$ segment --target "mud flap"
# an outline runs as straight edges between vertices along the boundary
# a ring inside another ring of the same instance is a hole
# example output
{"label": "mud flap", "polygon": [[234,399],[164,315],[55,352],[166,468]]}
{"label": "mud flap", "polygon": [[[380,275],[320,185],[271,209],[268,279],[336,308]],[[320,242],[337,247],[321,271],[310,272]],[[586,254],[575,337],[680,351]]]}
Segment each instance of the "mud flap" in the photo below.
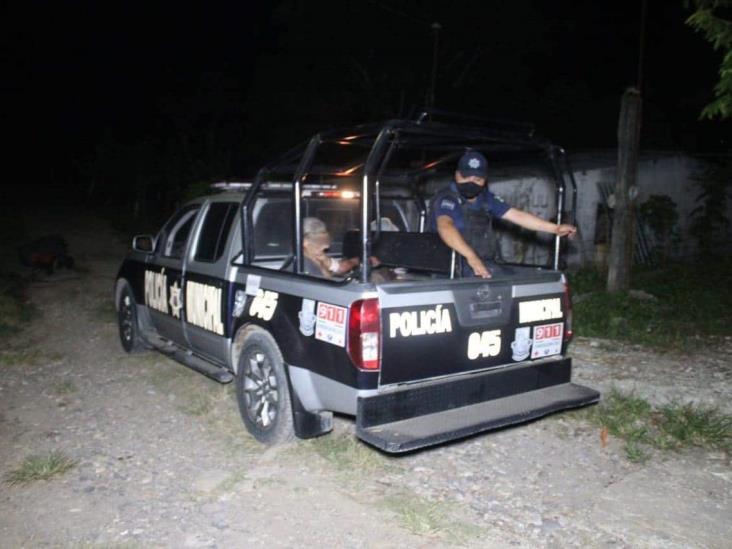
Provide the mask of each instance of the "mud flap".
{"label": "mud flap", "polygon": [[330,432],[333,428],[333,413],[329,411],[319,411],[315,412],[306,410],[294,389],[288,372],[288,384],[290,391],[290,395],[293,417],[293,422],[295,433],[298,438],[305,439],[317,437]]}
{"label": "mud flap", "polygon": [[487,373],[454,381],[398,390],[359,399],[357,411],[357,436],[366,442],[390,453],[400,453],[460,438],[481,432],[531,420],[561,410],[580,407],[598,402],[600,394],[593,389],[570,383],[571,359]]}

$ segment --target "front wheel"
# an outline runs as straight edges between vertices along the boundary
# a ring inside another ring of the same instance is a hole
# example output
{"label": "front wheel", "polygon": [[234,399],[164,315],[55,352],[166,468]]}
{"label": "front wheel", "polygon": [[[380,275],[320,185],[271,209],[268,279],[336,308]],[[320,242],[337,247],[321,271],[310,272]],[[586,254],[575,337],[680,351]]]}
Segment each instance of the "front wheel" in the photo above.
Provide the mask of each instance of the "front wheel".
{"label": "front wheel", "polygon": [[129,286],[126,284],[120,293],[119,301],[117,305],[118,313],[118,321],[120,341],[124,350],[128,353],[138,353],[144,351],[146,347],[141,337],[137,319],[136,303]]}
{"label": "front wheel", "polygon": [[236,382],[236,392],[240,413],[247,430],[259,441],[271,445],[285,442],[294,438],[294,430],[290,394],[282,355],[276,343],[269,333],[256,327],[245,339],[239,358]]}

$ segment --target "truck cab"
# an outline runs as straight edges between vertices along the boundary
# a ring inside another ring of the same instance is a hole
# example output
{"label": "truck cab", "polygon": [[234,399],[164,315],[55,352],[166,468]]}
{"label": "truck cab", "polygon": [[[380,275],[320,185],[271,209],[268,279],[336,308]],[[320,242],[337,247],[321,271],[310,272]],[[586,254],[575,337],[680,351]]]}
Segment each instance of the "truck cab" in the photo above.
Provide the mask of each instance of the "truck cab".
{"label": "truck cab", "polygon": [[[389,453],[404,452],[599,401],[597,391],[571,383],[571,359],[565,355],[572,333],[571,303],[566,278],[559,269],[562,247],[557,236],[547,266],[502,263],[490,280],[461,276],[460,258],[433,233],[427,231],[428,207],[434,188],[449,181],[457,159],[468,147],[482,152],[489,158],[508,158],[506,165],[536,157],[547,164],[556,184],[558,223],[567,208],[567,187],[573,186],[561,149],[523,129],[419,119],[391,121],[320,133],[260,170],[252,182],[218,185],[223,192],[194,200],[177,211],[156,236],[137,236],[118,274],[115,291],[122,345],[130,353],[152,347],[220,382],[235,381],[237,399],[244,425],[258,440],[269,443],[324,434],[331,430],[333,412],[355,416],[357,437]],[[306,221],[317,218],[328,231],[328,257],[335,269],[308,269]],[[344,262],[355,267],[345,273],[336,268]]]}

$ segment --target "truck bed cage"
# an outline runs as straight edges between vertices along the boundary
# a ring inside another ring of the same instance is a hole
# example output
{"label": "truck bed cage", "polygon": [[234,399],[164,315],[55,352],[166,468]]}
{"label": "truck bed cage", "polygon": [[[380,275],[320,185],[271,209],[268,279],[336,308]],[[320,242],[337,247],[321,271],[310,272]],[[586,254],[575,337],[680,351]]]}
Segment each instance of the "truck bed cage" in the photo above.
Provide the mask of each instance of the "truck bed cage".
{"label": "truck bed cage", "polygon": [[[494,121],[435,110],[421,113],[417,120],[395,119],[320,132],[260,169],[249,192],[242,203],[242,235],[251,245],[253,236],[249,212],[258,189],[266,181],[288,179],[292,181],[292,188],[295,219],[294,238],[296,271],[303,272],[302,237],[302,193],[306,180],[312,182],[319,177],[361,177],[360,195],[361,205],[360,236],[361,282],[366,283],[369,279],[372,233],[369,229],[370,218],[380,219],[379,203],[380,187],[400,176],[411,179],[454,161],[468,149],[478,149],[487,155],[496,154],[521,156],[530,153],[542,155],[549,161],[556,186],[557,223],[561,223],[565,202],[565,189],[567,182],[572,186],[571,217],[573,221],[576,202],[576,184],[571,174],[563,149],[535,135],[534,128],[529,124]],[[388,168],[394,151],[418,153],[422,161],[395,172]],[[316,153],[323,147],[329,147],[329,163],[315,162]],[[559,269],[560,240],[557,235],[554,242],[553,269]],[[338,151],[348,151],[339,162]],[[253,248],[243,245],[244,250]],[[378,227],[375,236],[380,236]]]}

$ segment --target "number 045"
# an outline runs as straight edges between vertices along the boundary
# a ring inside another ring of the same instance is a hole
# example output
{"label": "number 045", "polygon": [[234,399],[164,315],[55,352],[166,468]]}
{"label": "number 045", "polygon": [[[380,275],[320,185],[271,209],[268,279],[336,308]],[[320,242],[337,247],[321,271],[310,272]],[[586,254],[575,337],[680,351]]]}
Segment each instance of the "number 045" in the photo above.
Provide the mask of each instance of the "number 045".
{"label": "number 045", "polygon": [[501,352],[501,330],[492,330],[490,331],[485,331],[481,333],[477,332],[471,333],[469,337],[467,355],[470,360],[474,360],[480,357],[495,357]]}

